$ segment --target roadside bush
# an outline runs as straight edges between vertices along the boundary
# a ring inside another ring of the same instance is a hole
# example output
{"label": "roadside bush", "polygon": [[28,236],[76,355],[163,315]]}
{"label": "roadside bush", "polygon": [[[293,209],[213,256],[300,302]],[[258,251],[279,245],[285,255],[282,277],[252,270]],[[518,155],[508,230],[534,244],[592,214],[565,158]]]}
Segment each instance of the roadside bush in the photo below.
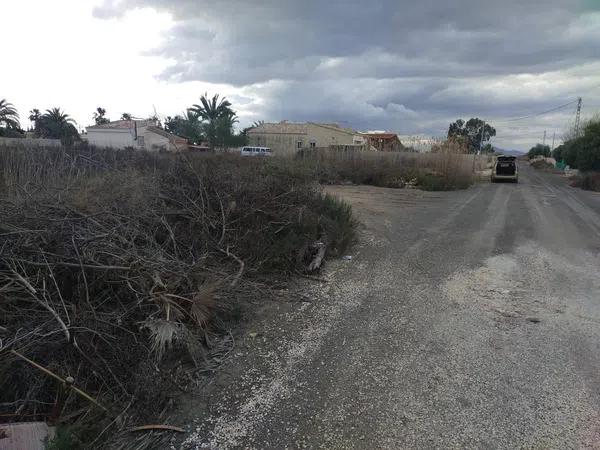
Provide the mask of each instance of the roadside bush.
{"label": "roadside bush", "polygon": [[566,145],[562,144],[558,146],[553,150],[552,151],[552,156],[557,162],[562,161],[563,161],[564,157],[565,146]]}
{"label": "roadside bush", "polygon": [[561,155],[567,165],[583,171],[600,171],[600,117],[587,122],[584,126],[582,135],[569,140],[564,143],[561,150]]}
{"label": "roadside bush", "polygon": [[571,186],[580,188],[585,190],[596,191],[600,191],[600,173],[596,172],[589,172],[583,173],[571,178],[570,182]]}
{"label": "roadside bush", "polygon": [[354,223],[349,205],[322,194],[311,173],[287,161],[240,157],[236,155],[176,155],[88,149],[24,149],[0,151],[0,405],[1,417],[11,420],[58,419],[53,412],[60,384],[24,359],[29,358],[63,379],[72,375],[75,384],[109,410],[105,414],[98,407],[90,412],[91,402],[72,392],[67,396],[61,416],[70,417],[72,438],[84,448],[110,448],[108,426],[124,426],[132,416],[137,422],[156,419],[169,405],[169,396],[175,385],[185,385],[195,371],[212,364],[206,355],[215,351],[211,336],[220,331],[236,309],[267,293],[274,279],[304,270],[325,243],[329,255],[341,251],[354,240]]}

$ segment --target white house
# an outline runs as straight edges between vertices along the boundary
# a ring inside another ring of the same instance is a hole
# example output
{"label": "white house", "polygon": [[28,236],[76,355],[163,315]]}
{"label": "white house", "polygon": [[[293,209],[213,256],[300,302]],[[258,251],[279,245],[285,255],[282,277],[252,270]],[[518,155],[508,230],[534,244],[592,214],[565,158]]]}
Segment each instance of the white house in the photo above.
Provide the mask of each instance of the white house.
{"label": "white house", "polygon": [[99,147],[110,147],[118,149],[130,148],[141,149],[156,151],[162,150],[167,151],[179,151],[187,149],[187,140],[183,138],[168,132],[156,126],[156,122],[152,120],[121,120],[105,124],[86,127],[87,134],[86,138],[89,144]]}

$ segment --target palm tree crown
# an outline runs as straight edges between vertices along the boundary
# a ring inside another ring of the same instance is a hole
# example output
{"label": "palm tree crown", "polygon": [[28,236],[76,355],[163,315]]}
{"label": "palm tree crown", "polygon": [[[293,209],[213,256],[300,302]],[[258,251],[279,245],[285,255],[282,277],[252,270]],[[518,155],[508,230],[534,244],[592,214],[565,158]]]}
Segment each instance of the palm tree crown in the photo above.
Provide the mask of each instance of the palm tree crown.
{"label": "palm tree crown", "polygon": [[20,128],[19,115],[15,107],[5,99],[0,99],[0,127],[3,123],[7,128],[13,128],[17,129]]}
{"label": "palm tree crown", "polygon": [[67,114],[60,110],[60,108],[53,108],[47,110],[43,116],[44,119],[56,124],[66,125],[67,124],[71,124],[75,123],[74,119],[73,119]]}
{"label": "palm tree crown", "polygon": [[222,117],[231,113],[231,103],[224,97],[219,100],[219,95],[215,94],[212,99],[208,99],[207,93],[200,97],[200,104],[195,104],[189,109],[204,120],[211,121]]}
{"label": "palm tree crown", "polygon": [[203,125],[204,133],[209,142],[211,148],[214,149],[217,144],[223,144],[226,138],[232,134],[233,124],[237,122],[237,116],[231,107],[231,103],[224,97],[220,99],[218,93],[209,99],[206,93],[200,97],[200,104],[195,104],[188,110],[188,114],[193,114],[205,122]]}

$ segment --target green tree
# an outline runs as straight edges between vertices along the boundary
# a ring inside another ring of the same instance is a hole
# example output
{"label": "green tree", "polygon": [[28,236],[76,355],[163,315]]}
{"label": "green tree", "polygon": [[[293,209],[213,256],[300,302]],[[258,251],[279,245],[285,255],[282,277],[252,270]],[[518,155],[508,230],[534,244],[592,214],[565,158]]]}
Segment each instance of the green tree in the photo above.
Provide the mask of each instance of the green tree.
{"label": "green tree", "polygon": [[35,137],[41,137],[40,127],[40,123],[42,118],[42,114],[39,109],[35,108],[31,110],[30,110],[28,118],[33,125],[33,130]]}
{"label": "green tree", "polygon": [[551,151],[549,146],[547,145],[540,144],[538,143],[528,151],[528,156],[530,160],[536,156],[540,156],[549,157],[551,156]]}
{"label": "green tree", "polygon": [[60,110],[60,108],[53,108],[46,111],[38,120],[38,136],[45,138],[60,139],[64,144],[69,145],[79,138],[79,134],[75,126],[75,121],[67,114]]}
{"label": "green tree", "polygon": [[177,115],[173,117],[168,116],[165,121],[165,130],[172,133],[187,139],[192,143],[197,144],[203,140],[203,132],[202,125],[197,114],[189,109],[182,115]]}
{"label": "green tree", "polygon": [[600,171],[600,118],[596,118],[586,123],[583,128],[583,132],[580,136],[573,140],[568,142],[568,148],[565,160],[569,165],[582,171]]}
{"label": "green tree", "polygon": [[472,118],[465,122],[463,119],[459,119],[449,125],[447,137],[450,138],[464,137],[467,141],[470,154],[480,151],[480,146],[490,141],[491,137],[496,136],[496,130],[489,124],[478,118]]}
{"label": "green tree", "polygon": [[229,113],[217,119],[216,118],[214,131],[216,136],[216,141],[219,146],[224,147],[229,146],[229,145],[234,137],[234,124],[238,122],[236,114],[232,111]]}
{"label": "green tree", "polygon": [[565,145],[566,144],[562,144],[553,149],[551,153],[551,154],[553,158],[557,161],[561,161],[564,159]]}
{"label": "green tree", "polygon": [[203,120],[203,130],[211,149],[214,149],[220,142],[223,143],[231,133],[234,124],[237,120],[236,113],[232,110],[230,102],[224,97],[220,100],[218,94],[215,94],[210,100],[205,93],[200,99],[200,104],[194,104],[189,110]]}
{"label": "green tree", "polygon": [[95,112],[93,113],[93,117],[96,125],[101,125],[109,123],[110,121],[106,116],[106,111],[105,109],[101,107],[97,107]]}
{"label": "green tree", "polygon": [[0,99],[0,127],[7,129],[11,128],[14,129],[20,129],[19,115],[15,107],[5,99]]}
{"label": "green tree", "polygon": [[129,113],[125,113],[127,112],[123,113],[122,114],[120,120],[128,120],[126,121],[132,120],[132,115]]}
{"label": "green tree", "polygon": [[24,131],[20,128],[19,115],[15,107],[4,99],[0,99],[0,137],[4,137],[19,138],[24,137]]}

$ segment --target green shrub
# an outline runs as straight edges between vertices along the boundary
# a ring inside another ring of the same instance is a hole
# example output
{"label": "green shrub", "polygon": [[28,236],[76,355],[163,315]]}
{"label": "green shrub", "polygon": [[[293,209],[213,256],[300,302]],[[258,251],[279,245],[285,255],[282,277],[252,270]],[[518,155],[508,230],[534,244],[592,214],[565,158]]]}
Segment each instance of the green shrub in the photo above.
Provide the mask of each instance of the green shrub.
{"label": "green shrub", "polygon": [[574,168],[584,171],[596,171],[600,170],[600,119],[596,118],[587,122],[584,126],[581,135],[564,143],[561,149],[560,154],[565,163]]}

